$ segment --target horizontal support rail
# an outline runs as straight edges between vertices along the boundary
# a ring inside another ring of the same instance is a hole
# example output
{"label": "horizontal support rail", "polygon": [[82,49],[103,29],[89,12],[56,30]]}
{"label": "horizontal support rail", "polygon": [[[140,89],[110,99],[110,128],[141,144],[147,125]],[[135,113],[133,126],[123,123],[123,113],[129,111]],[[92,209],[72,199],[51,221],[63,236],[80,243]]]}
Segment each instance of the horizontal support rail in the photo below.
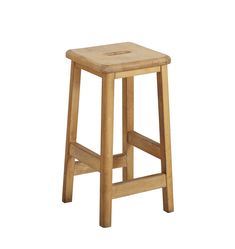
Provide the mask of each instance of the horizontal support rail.
{"label": "horizontal support rail", "polygon": [[70,155],[75,158],[79,160],[80,162],[84,163],[95,170],[98,171],[100,170],[100,156],[96,153],[81,145],[82,144],[75,143],[71,143],[70,146]]}
{"label": "horizontal support rail", "polygon": [[[78,159],[80,163],[84,163],[83,164],[83,168],[85,164],[87,169],[88,166],[89,167],[93,169],[95,171],[100,171],[100,155],[87,148],[80,144],[76,143],[71,143],[70,146],[70,155],[75,158]],[[127,165],[126,159],[126,155],[124,154],[118,154],[113,156],[113,168],[126,167]],[[82,166],[80,164],[76,167]]]}
{"label": "horizontal support rail", "polygon": [[103,74],[102,73],[95,70],[87,66],[78,64],[77,62],[75,65],[75,66],[92,74],[95,74],[97,76],[102,77],[105,75]]}
{"label": "horizontal support rail", "polygon": [[160,188],[166,187],[166,175],[164,174],[156,174],[154,175],[146,176],[123,182],[121,182],[113,184],[112,189],[112,197],[113,199],[130,195],[148,191]]}
{"label": "horizontal support rail", "polygon": [[160,159],[161,159],[161,154],[160,145],[159,143],[152,140],[134,131],[130,131],[129,133],[128,131],[128,143],[150,154]]}
{"label": "horizontal support rail", "polygon": [[119,154],[117,154],[113,156],[113,168],[126,167],[127,167],[127,158],[125,154],[121,153]]}
{"label": "horizontal support rail", "polygon": [[98,171],[94,169],[84,163],[76,161],[75,164],[74,171],[74,175],[78,175],[90,173],[95,172],[96,172]]}
{"label": "horizontal support rail", "polygon": [[138,69],[126,71],[118,72],[115,73],[115,77],[116,79],[119,78],[124,78],[133,76],[137,75],[141,75],[145,74],[152,73],[160,72],[160,66],[155,66],[157,67],[152,67],[148,68]]}

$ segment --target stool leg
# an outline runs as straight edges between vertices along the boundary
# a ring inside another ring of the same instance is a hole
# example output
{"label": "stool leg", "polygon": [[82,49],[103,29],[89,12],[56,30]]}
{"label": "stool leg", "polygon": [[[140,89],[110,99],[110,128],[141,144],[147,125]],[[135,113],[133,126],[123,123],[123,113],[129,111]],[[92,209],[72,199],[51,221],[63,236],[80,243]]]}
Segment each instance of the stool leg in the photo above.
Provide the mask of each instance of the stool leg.
{"label": "stool leg", "polygon": [[127,143],[127,135],[129,131],[133,131],[134,127],[134,77],[129,77],[127,78],[123,78],[122,81],[122,87],[123,93],[122,91],[123,104],[122,102],[123,108],[123,153],[126,154],[127,158],[127,167],[123,167],[123,181],[129,180],[133,179],[133,146]]}
{"label": "stool leg", "polygon": [[74,62],[72,62],[71,67],[70,85],[69,102],[68,113],[67,128],[66,143],[65,156],[64,175],[63,190],[62,201],[65,202],[71,202],[72,200],[73,183],[74,173],[74,169],[75,159],[69,155],[69,147],[71,142],[76,142],[77,132],[78,109],[79,99],[80,85],[80,81],[81,69],[76,66]]}
{"label": "stool leg", "polygon": [[171,157],[171,152],[170,123],[169,106],[168,87],[168,83],[167,66],[161,66],[161,71],[157,73],[158,91],[158,97],[159,115],[160,137],[160,143],[162,154],[161,164],[162,172],[166,174],[166,186],[163,190],[163,207],[164,211],[169,212],[174,211],[173,196],[172,172]]}
{"label": "stool leg", "polygon": [[108,74],[103,77],[102,83],[102,102],[101,125],[101,151],[100,184],[100,226],[105,227],[111,227],[112,199],[112,179],[113,157],[113,123],[114,101],[114,74]]}

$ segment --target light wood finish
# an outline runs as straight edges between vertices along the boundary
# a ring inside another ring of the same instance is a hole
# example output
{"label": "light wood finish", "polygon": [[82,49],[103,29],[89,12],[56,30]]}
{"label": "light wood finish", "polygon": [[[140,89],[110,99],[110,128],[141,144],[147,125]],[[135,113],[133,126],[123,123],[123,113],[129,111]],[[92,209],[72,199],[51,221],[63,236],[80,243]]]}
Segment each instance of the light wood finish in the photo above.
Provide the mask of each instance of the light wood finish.
{"label": "light wood finish", "polygon": [[138,69],[126,71],[117,72],[115,73],[115,77],[116,79],[121,78],[125,78],[134,76],[138,75],[142,75],[144,74],[160,72],[160,66],[156,66],[158,67],[152,67],[148,68]]}
{"label": "light wood finish", "polygon": [[74,175],[78,175],[85,174],[89,173],[98,172],[98,171],[92,168],[86,164],[81,162],[75,162]]}
{"label": "light wood finish", "polygon": [[86,164],[90,167],[97,171],[101,170],[100,169],[100,156],[94,152],[85,147],[80,144],[76,143],[71,143],[70,148],[70,155],[77,159],[81,162],[82,162]]}
{"label": "light wood finish", "polygon": [[121,43],[93,47],[77,49],[67,50],[66,57],[79,64],[97,72],[105,73],[120,72],[131,70],[148,68],[155,67],[163,65],[170,63],[170,57],[166,55],[152,50],[130,42]]}
{"label": "light wood finish", "polygon": [[100,77],[102,78],[105,74],[104,74],[101,72],[95,70],[84,65],[79,65],[81,64],[76,63],[76,67],[77,66],[83,70],[84,70],[90,73]]}
{"label": "light wood finish", "polygon": [[134,128],[134,79],[133,77],[129,77],[127,78],[123,78],[122,83],[122,95],[123,101],[122,105],[123,111],[122,109],[123,115],[123,153],[127,155],[126,159],[127,167],[123,169],[123,181],[133,179],[134,172],[133,171],[133,147],[132,145],[128,143],[128,132],[133,130]]}
{"label": "light wood finish", "polygon": [[100,179],[100,226],[105,227],[110,227],[111,225],[112,198],[112,179],[113,157],[113,123],[114,101],[114,74],[107,74],[102,81],[102,100],[101,123],[101,156]]}
{"label": "light wood finish", "polygon": [[138,133],[134,131],[130,131],[129,133],[128,131],[128,143],[150,154],[158,158],[161,158],[161,155],[160,144]]}
{"label": "light wood finish", "polygon": [[[91,150],[80,144],[76,143],[71,143],[70,146],[70,155],[75,158],[79,160],[81,162],[92,168],[96,171],[100,171],[100,155],[99,155]],[[113,168],[126,167],[127,167],[127,158],[126,154],[122,153],[121,153],[113,156]]]}
{"label": "light wood finish", "polygon": [[63,202],[71,202],[72,200],[73,183],[74,173],[74,167],[75,159],[69,155],[69,146],[71,142],[76,142],[77,132],[78,109],[79,100],[80,86],[80,81],[81,69],[77,67],[75,67],[75,63],[73,62],[72,61],[71,66],[70,86],[69,101],[68,113],[67,128],[66,142],[65,157],[64,175],[63,188],[63,194],[62,198]]}
{"label": "light wood finish", "polygon": [[[95,169],[82,162],[77,161],[76,163],[75,161],[74,175],[78,175],[83,174],[95,172],[100,172],[100,169],[98,170]],[[116,154],[118,155],[114,155],[113,160],[113,168],[126,167],[126,156],[122,154]]]}
{"label": "light wood finish", "polygon": [[[65,160],[63,194],[63,201],[68,202],[72,200],[73,176],[95,172],[100,172],[100,226],[105,227],[111,227],[112,199],[152,190],[162,187],[163,193],[163,207],[166,212],[170,212],[174,211],[173,200],[170,130],[167,67],[171,60],[169,56],[129,42],[86,48],[67,50],[66,57],[72,60],[67,130]],[[76,142],[79,97],[81,70],[85,70],[102,78],[101,145],[101,150],[100,155]],[[159,120],[160,134],[160,143],[154,141],[134,131],[134,76],[149,73],[157,73],[158,93]],[[122,102],[123,118],[123,129],[122,133],[123,141],[123,151],[121,154],[113,155],[113,134],[114,100],[114,80],[118,78],[122,78],[123,94]],[[134,146],[160,159],[161,161],[161,173],[134,179],[133,160]],[[123,182],[112,184],[112,169],[118,167],[123,167]]]}
{"label": "light wood finish", "polygon": [[118,154],[117,154],[113,156],[113,168],[114,168],[124,167],[122,168],[127,167],[127,158],[126,154],[122,153]]}
{"label": "light wood finish", "polygon": [[161,164],[162,169],[162,173],[166,174],[166,186],[163,190],[163,207],[166,212],[171,212],[174,210],[173,199],[173,194],[172,173],[171,150],[170,127],[170,123],[169,104],[168,87],[168,83],[167,66],[161,66],[161,72],[157,73],[158,93],[159,118],[160,136],[160,141],[162,157]]}
{"label": "light wood finish", "polygon": [[152,175],[138,178],[124,182],[121,182],[113,184],[112,191],[112,195],[113,199],[121,197],[139,193],[165,187],[166,185],[166,179],[165,174],[154,174],[156,175]]}

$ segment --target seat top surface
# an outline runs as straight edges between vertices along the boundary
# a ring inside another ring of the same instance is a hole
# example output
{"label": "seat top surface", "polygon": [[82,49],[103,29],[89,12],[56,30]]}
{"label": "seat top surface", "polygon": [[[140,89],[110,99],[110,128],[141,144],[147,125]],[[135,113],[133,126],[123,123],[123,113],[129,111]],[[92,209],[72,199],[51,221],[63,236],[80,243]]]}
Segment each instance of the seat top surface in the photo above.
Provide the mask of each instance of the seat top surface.
{"label": "seat top surface", "polygon": [[128,42],[124,42],[126,43],[121,43],[105,45],[100,46],[68,50],[66,53],[66,57],[77,63],[81,65],[102,73],[107,73],[120,72],[129,70],[140,69],[158,66],[169,64],[171,60],[169,56],[150,49],[144,47],[134,43]]}

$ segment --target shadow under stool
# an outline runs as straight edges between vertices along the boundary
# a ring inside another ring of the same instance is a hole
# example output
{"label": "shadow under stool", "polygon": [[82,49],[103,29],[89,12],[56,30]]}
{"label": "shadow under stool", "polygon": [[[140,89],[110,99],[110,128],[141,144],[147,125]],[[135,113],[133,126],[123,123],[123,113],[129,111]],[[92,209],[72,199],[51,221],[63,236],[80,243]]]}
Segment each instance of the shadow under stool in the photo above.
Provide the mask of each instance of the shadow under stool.
{"label": "shadow under stool", "polygon": [[[73,180],[75,175],[93,172],[97,171],[100,172],[100,226],[105,227],[111,227],[112,199],[130,195],[155,189],[162,188],[163,194],[163,209],[167,212],[173,212],[173,201],[172,173],[171,156],[170,128],[169,111],[168,82],[167,64],[170,64],[170,57],[166,55],[130,42],[85,48],[68,50],[66,55],[71,61],[71,74],[68,115],[63,189],[63,202],[72,202]],[[78,112],[81,70],[85,70],[102,78],[101,136],[101,150],[100,155],[83,146],[77,142],[77,132]],[[148,73],[156,73],[157,78],[158,92],[159,123],[160,131],[160,143],[154,141],[134,131],[134,76]],[[122,77],[122,79],[123,137],[123,150],[121,154],[113,155],[113,126],[114,104],[114,80]],[[133,147],[136,147],[160,159],[161,161],[161,173],[133,179]],[[123,181],[112,184],[112,169],[118,167],[122,167],[123,171]]]}

